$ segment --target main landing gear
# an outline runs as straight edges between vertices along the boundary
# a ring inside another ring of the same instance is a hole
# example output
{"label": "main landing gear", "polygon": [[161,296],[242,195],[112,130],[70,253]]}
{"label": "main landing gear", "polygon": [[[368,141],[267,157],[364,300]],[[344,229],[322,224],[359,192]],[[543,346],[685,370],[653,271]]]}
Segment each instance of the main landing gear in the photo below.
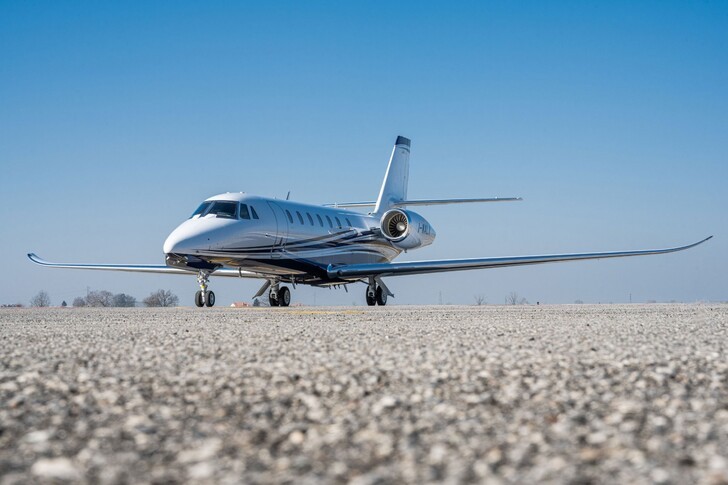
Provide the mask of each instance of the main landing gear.
{"label": "main landing gear", "polygon": [[377,304],[380,306],[385,306],[387,302],[388,296],[390,293],[388,289],[381,281],[377,282],[373,277],[368,284],[365,296],[366,300],[368,306],[373,306]]}
{"label": "main landing gear", "polygon": [[291,293],[288,287],[284,286],[279,286],[277,283],[273,285],[272,284],[269,293],[269,302],[271,307],[279,306],[286,307],[290,305],[291,299]]}
{"label": "main landing gear", "polygon": [[215,296],[214,292],[208,290],[209,277],[209,273],[202,271],[200,271],[197,278],[200,290],[196,292],[195,297],[195,303],[197,307],[201,307],[205,306],[210,307],[214,306],[215,302]]}

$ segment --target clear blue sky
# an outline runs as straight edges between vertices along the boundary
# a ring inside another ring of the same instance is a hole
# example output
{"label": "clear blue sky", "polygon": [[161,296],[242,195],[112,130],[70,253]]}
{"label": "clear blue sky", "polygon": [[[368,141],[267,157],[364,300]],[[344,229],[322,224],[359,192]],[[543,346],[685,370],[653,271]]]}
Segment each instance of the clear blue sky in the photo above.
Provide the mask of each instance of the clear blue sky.
{"label": "clear blue sky", "polygon": [[[294,199],[314,203],[375,198],[396,135],[412,138],[410,197],[523,196],[520,203],[421,208],[438,232],[436,244],[403,259],[447,258],[661,247],[684,244],[714,233],[715,239],[692,251],[664,256],[389,279],[398,304],[443,302],[472,303],[474,294],[484,294],[490,303],[500,303],[511,290],[534,302],[621,302],[655,300],[728,300],[728,4],[724,2],[631,2],[361,2],[0,2],[0,244],[4,266],[0,303],[26,302],[44,288],[56,304],[85,293],[87,287],[129,293],[141,299],[156,288],[171,288],[188,305],[196,288],[194,278],[38,269],[24,257],[31,250],[52,261],[162,263],[162,240],[206,197],[229,190],[284,197],[290,189]],[[357,284],[350,293],[299,288],[293,300],[322,304],[362,304],[364,287]],[[214,279],[219,304],[248,299],[258,288],[257,282]]]}

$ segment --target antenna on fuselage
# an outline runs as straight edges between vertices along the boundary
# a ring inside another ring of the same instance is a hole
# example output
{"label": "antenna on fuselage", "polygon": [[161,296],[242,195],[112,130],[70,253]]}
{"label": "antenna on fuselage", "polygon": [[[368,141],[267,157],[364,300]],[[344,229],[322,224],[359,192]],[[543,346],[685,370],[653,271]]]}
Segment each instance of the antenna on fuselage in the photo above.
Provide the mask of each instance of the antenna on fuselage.
{"label": "antenna on fuselage", "polygon": [[291,191],[288,191],[287,195],[285,200],[289,200]]}

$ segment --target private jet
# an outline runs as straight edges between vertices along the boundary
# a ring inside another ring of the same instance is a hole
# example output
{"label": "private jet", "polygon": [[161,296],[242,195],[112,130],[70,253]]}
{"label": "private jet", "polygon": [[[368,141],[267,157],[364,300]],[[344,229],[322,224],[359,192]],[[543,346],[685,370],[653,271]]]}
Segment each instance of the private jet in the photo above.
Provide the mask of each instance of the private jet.
{"label": "private jet", "polygon": [[401,253],[428,246],[434,242],[436,233],[431,223],[410,208],[432,205],[521,201],[521,197],[452,199],[407,199],[411,141],[401,135],[396,139],[377,201],[337,203],[319,206],[240,193],[225,193],[208,198],[168,236],[163,246],[165,265],[112,264],[77,264],[48,262],[31,253],[27,256],[36,264],[56,268],[196,275],[199,288],[193,299],[197,307],[213,307],[216,295],[209,288],[210,275],[265,280],[253,299],[260,298],[266,293],[271,306],[289,306],[292,293],[285,284],[337,287],[359,282],[366,284],[365,298],[368,305],[385,305],[393,294],[383,279],[396,276],[528,265],[569,261],[662,254],[686,250],[707,241],[712,236],[692,244],[673,248],[624,251],[393,262]]}

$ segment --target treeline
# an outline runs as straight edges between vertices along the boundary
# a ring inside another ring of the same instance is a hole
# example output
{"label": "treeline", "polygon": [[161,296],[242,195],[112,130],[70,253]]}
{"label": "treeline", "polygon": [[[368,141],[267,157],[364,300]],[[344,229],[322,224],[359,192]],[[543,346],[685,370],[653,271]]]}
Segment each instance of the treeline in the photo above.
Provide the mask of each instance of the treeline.
{"label": "treeline", "polygon": [[86,297],[76,297],[73,301],[72,305],[75,307],[134,307],[137,305],[137,301],[135,297],[123,293],[113,294],[109,291],[102,290],[98,291],[90,291]]}
{"label": "treeline", "polygon": [[[136,297],[123,293],[114,294],[105,290],[95,290],[87,293],[85,297],[76,297],[72,303],[72,307],[92,307],[96,308],[109,307],[134,307],[139,306]],[[172,307],[177,306],[179,301],[178,297],[169,290],[160,289],[152,293],[141,301],[144,307]],[[46,307],[51,306],[50,297],[46,291],[41,291],[31,299],[30,304],[33,307]],[[63,301],[60,306],[67,307],[67,302]]]}

